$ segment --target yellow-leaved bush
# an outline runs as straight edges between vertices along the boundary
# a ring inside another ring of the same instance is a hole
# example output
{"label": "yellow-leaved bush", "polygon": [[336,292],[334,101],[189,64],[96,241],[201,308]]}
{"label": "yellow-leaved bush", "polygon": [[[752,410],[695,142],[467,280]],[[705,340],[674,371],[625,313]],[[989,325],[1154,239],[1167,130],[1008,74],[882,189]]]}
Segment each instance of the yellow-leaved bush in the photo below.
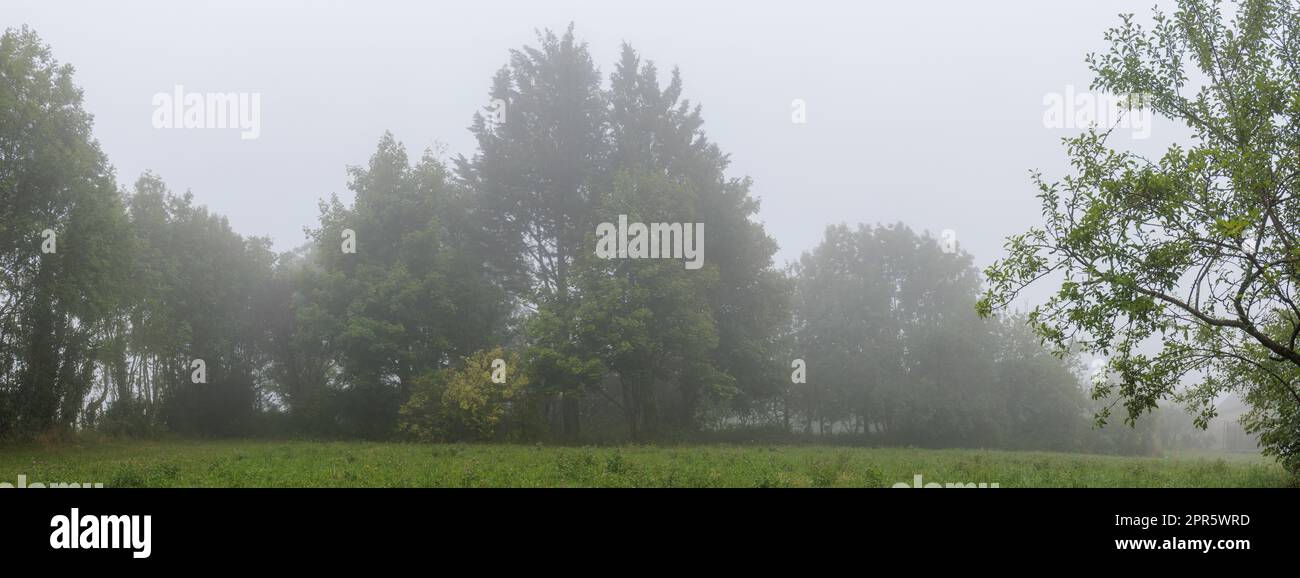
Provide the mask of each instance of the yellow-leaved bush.
{"label": "yellow-leaved bush", "polygon": [[400,409],[399,428],[402,433],[423,441],[462,441],[490,439],[498,433],[502,423],[526,391],[528,379],[517,353],[508,353],[498,347],[493,349],[478,351],[465,358],[460,366],[427,373],[416,380],[411,396]]}

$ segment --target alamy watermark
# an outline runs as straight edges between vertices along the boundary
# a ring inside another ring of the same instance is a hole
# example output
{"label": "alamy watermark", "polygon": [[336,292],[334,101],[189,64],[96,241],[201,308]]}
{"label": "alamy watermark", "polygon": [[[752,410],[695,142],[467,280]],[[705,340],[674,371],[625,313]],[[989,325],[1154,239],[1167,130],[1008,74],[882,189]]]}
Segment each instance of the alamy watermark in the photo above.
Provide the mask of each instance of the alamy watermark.
{"label": "alamy watermark", "polygon": [[1102,130],[1119,129],[1130,130],[1132,139],[1142,140],[1150,137],[1153,114],[1148,96],[1139,94],[1123,96],[1110,94],[1096,94],[1086,91],[1077,91],[1073,85],[1067,85],[1063,93],[1055,92],[1045,94],[1043,98],[1044,111],[1043,122],[1045,129],[1078,129],[1097,128]]}
{"label": "alamy watermark", "polygon": [[597,241],[595,251],[597,256],[603,259],[685,259],[685,269],[696,270],[703,266],[704,254],[703,246],[704,228],[703,223],[629,223],[627,215],[619,215],[617,224],[606,222],[599,223],[596,230]]}
{"label": "alamy watermark", "polygon": [[914,474],[913,483],[903,482],[896,483],[891,487],[896,488],[969,488],[976,489],[981,488],[1000,488],[1000,483],[974,482],[947,482],[943,483],[935,482],[924,482],[922,474]]}
{"label": "alamy watermark", "polygon": [[955,255],[958,251],[957,234],[955,230],[950,229],[946,229],[941,232],[938,242],[941,253],[948,255]]}
{"label": "alamy watermark", "polygon": [[52,529],[48,543],[53,550],[69,549],[122,549],[131,551],[133,558],[138,559],[148,558],[151,554],[151,515],[83,515],[78,508],[71,508],[69,515],[57,515],[51,518],[50,525]]}
{"label": "alamy watermark", "polygon": [[172,92],[158,92],[152,98],[153,107],[152,124],[155,129],[240,129],[240,139],[251,140],[259,138],[261,130],[260,114],[261,94],[256,92],[210,92],[206,93],[186,92],[183,85],[174,85]]}
{"label": "alamy watermark", "polygon": [[78,482],[28,482],[27,476],[21,474],[17,476],[17,485],[9,482],[0,482],[0,489],[41,489],[45,488],[64,489],[104,488],[104,483]]}

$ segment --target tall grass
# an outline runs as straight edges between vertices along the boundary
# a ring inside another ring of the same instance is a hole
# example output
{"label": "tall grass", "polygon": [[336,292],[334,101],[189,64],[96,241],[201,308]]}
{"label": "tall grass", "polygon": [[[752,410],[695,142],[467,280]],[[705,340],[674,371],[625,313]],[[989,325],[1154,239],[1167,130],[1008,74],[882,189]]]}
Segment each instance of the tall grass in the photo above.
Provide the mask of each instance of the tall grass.
{"label": "tall grass", "polygon": [[515,445],[436,445],[389,443],[288,441],[87,441],[0,447],[0,481],[16,485],[20,473],[30,482],[101,482],[107,487],[792,487],[889,487],[898,483],[912,484],[917,474],[927,483],[996,483],[1001,488],[1032,487],[1281,487],[1295,485],[1277,464],[1256,456],[1201,455],[1165,458],[1136,458],[1051,453],[964,450],[880,449],[802,446],[562,447]]}

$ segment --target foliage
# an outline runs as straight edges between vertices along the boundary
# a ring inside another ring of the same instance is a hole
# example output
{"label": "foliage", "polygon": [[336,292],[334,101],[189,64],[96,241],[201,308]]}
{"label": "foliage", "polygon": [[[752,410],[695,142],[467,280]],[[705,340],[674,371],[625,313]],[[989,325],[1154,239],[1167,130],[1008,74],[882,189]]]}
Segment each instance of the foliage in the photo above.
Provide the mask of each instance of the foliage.
{"label": "foliage", "polygon": [[[25,435],[86,424],[83,405],[95,385],[101,360],[117,357],[123,349],[121,322],[115,314],[129,297],[128,280],[129,236],[112,169],[91,134],[91,116],[82,109],[82,92],[72,82],[72,67],[59,64],[34,32],[24,27],[0,35],[0,436]],[[122,377],[119,363],[115,377]]]}
{"label": "foliage", "polygon": [[887,226],[828,226],[821,244],[801,257],[792,272],[796,283],[795,352],[806,363],[807,383],[790,384],[788,413],[803,417],[803,431],[836,432],[876,436],[893,442],[933,446],[1078,449],[1086,431],[1079,382],[1068,367],[1039,348],[1036,340],[1013,319],[1004,323],[981,322],[971,311],[979,290],[979,278],[968,253],[943,251],[934,237],[917,234],[902,224]]}
{"label": "foliage", "polygon": [[[777,246],[753,218],[758,208],[747,179],[726,177],[728,158],[703,134],[701,108],[682,98],[682,76],[674,69],[667,87],[660,87],[658,69],[626,45],[605,89],[586,46],[576,39],[571,27],[562,35],[539,33],[539,46],[512,51],[510,62],[493,79],[490,96],[495,105],[505,105],[500,123],[476,114],[471,130],[479,143],[474,157],[457,159],[457,172],[478,194],[488,225],[508,261],[501,264],[521,300],[533,310],[526,337],[540,390],[555,400],[557,431],[569,438],[579,435],[584,417],[595,418],[603,406],[623,415],[631,436],[653,435],[665,429],[695,429],[703,402],[734,397],[744,404],[770,397],[781,374],[775,355],[788,310],[785,281],[771,264]],[[703,222],[709,235],[706,271],[679,271],[664,262],[599,263],[591,258],[596,223],[615,221],[618,214],[644,222]]]}
{"label": "foliage", "polygon": [[[297,303],[294,327],[320,338],[337,369],[324,377],[340,396],[344,432],[379,438],[393,432],[399,405],[408,399],[419,376],[448,367],[454,359],[490,345],[500,335],[509,307],[504,294],[489,275],[472,208],[464,190],[452,183],[444,165],[430,152],[410,166],[403,146],[386,133],[367,167],[352,167],[350,188],[357,194],[351,207],[344,206],[336,196],[321,204],[321,226],[311,231],[312,247],[299,279],[305,299]],[[344,243],[355,241],[355,252]]]}
{"label": "foliage", "polygon": [[109,487],[606,487],[743,488],[888,487],[898,483],[912,484],[918,472],[926,483],[998,483],[1000,488],[1043,487],[1286,487],[1294,483],[1282,468],[1257,456],[1217,457],[1190,455],[1142,458],[1032,452],[769,445],[734,446],[716,445],[588,447],[488,444],[430,444],[351,442],[184,441],[80,443],[49,447],[4,447],[0,454],[0,481],[15,483],[20,472],[30,481],[97,480]]}
{"label": "foliage", "polygon": [[[399,427],[402,432],[422,441],[471,440],[491,439],[499,433],[512,408],[520,405],[528,389],[528,375],[521,370],[520,355],[512,353],[508,355],[500,348],[477,352],[465,358],[460,368],[449,368],[433,373],[428,373],[417,380],[409,400],[401,407]],[[493,381],[493,372],[504,372],[504,384]],[[505,365],[495,366],[496,360],[501,360]]]}
{"label": "foliage", "polygon": [[[757,218],[759,204],[750,179],[730,175],[730,158],[705,134],[702,107],[685,98],[681,72],[664,73],[626,44],[606,79],[571,28],[514,51],[490,84],[493,119],[475,114],[470,128],[477,150],[449,164],[433,149],[413,160],[392,133],[384,133],[368,163],[348,170],[352,199],[326,198],[303,246],[277,256],[268,239],[238,235],[227,221],[148,171],[122,191],[96,142],[71,74],[29,30],[7,31],[0,46],[0,437],[32,437],[90,430],[124,435],[249,436],[269,433],[385,439],[401,432],[420,440],[697,440],[713,434],[797,437],[837,433],[859,443],[1152,451],[1160,446],[1159,428],[1091,437],[1079,428],[1084,407],[1069,363],[1050,356],[1016,319],[983,322],[970,312],[981,282],[966,253],[943,253],[933,239],[902,226],[836,226],[786,274],[772,265],[777,246]],[[1096,332],[1123,314],[1138,330],[1185,330],[1207,344],[1245,326],[1184,327],[1160,318],[1170,307],[1138,290],[1165,287],[1197,259],[1238,257],[1253,285],[1240,301],[1272,344],[1294,342],[1297,319],[1281,296],[1268,305],[1269,290],[1289,287],[1290,197],[1261,205],[1247,192],[1274,193],[1290,185],[1217,134],[1267,136],[1253,151],[1290,163],[1290,136],[1245,116],[1254,103],[1228,105],[1211,92],[1195,102],[1156,98],[1158,108],[1193,111],[1214,148],[1172,153],[1159,169],[1120,155],[1087,162],[1068,188],[1096,205],[1021,239],[1011,258],[994,267],[986,312],[1052,262],[1028,249],[1054,238],[1095,264],[1070,274],[1067,295],[1091,303],[1058,312]],[[695,270],[674,259],[601,259],[594,254],[596,226],[621,216],[638,223],[704,224],[704,266]],[[713,464],[642,467],[632,453],[563,454],[563,484],[717,485]],[[765,485],[874,485],[889,471],[839,455],[802,456],[730,482]],[[1295,408],[1285,387],[1247,390],[1253,428],[1280,455],[1294,455]],[[1242,343],[1204,392],[1292,375],[1269,340]],[[1236,77],[1219,83],[1285,117],[1295,107],[1280,92],[1277,67],[1227,37],[1235,68],[1259,77],[1269,98],[1251,94]],[[1152,214],[1216,240],[1265,239],[1240,255],[1140,232]],[[1108,86],[1137,86],[1140,52],[1097,65]],[[170,483],[178,471],[164,463],[154,469],[105,472],[127,484]],[[1248,12],[1247,32],[1278,29],[1281,12]],[[797,356],[808,361],[809,383],[790,384],[790,363]],[[475,464],[457,464],[457,484],[486,476]],[[498,357],[507,361],[509,380],[499,385],[488,378]],[[1148,402],[1126,386],[1098,400],[1120,400]],[[1100,151],[1102,136],[1077,140],[1076,151]],[[40,251],[45,228],[57,234],[57,252]],[[1140,374],[1142,359],[1122,356],[1116,367]],[[1050,327],[1051,312],[1031,316],[1040,330]],[[1116,32],[1117,42],[1142,43],[1135,32]],[[1189,207],[1224,215],[1198,222]],[[206,363],[206,380],[191,379],[198,360]],[[1055,188],[1045,185],[1044,200],[1065,202]],[[1147,243],[1116,249],[1115,237]],[[1194,189],[1203,174],[1215,188]],[[725,461],[758,459],[724,453]]]}
{"label": "foliage", "polygon": [[[132,369],[110,394],[113,404],[107,409],[105,427],[136,433],[165,427],[176,432],[227,435],[236,433],[267,406],[262,371],[267,360],[263,347],[266,337],[264,296],[271,279],[275,259],[268,238],[245,238],[232,231],[225,218],[193,204],[193,194],[173,195],[159,177],[148,173],[139,178],[127,204],[133,238],[131,276],[133,300],[124,313],[125,327],[129,330],[125,360]],[[192,361],[203,360],[206,370],[205,381],[196,384],[192,379]]]}
{"label": "foliage", "polygon": [[[1029,315],[1036,330],[1059,354],[1083,351],[1105,357],[1114,379],[1100,382],[1092,395],[1122,404],[1128,424],[1170,397],[1186,403],[1197,411],[1202,425],[1215,414],[1215,400],[1235,391],[1255,405],[1251,426],[1263,434],[1264,449],[1295,468],[1298,447],[1294,416],[1300,401],[1295,379],[1300,360],[1296,283],[1300,273],[1300,201],[1295,194],[1300,138],[1300,17],[1293,3],[1271,0],[1245,0],[1229,16],[1220,1],[1181,0],[1172,16],[1156,10],[1149,31],[1128,16],[1106,35],[1110,50],[1087,58],[1096,78],[1092,88],[1122,95],[1138,95],[1155,113],[1192,129],[1192,143],[1171,146],[1159,160],[1110,147],[1107,131],[1094,130],[1065,142],[1076,174],[1054,183],[1035,173],[1045,223],[1007,241],[1008,255],[987,270],[990,286],[978,309],[985,315],[1010,304],[1025,286],[1045,277],[1062,278],[1057,294]],[[1110,405],[1099,411],[1098,421],[1110,418]]]}

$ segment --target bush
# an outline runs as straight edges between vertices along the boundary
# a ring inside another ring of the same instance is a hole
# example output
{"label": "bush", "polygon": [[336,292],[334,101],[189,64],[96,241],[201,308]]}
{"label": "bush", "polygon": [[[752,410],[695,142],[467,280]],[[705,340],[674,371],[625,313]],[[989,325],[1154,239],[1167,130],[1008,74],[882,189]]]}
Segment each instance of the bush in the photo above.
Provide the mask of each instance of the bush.
{"label": "bush", "polygon": [[[462,367],[427,373],[416,380],[410,397],[399,411],[399,431],[422,441],[490,440],[504,429],[502,425],[526,390],[528,379],[517,354],[507,354],[499,347],[491,350],[479,351],[464,359]],[[504,383],[496,383],[493,379],[494,372],[504,379]],[[497,359],[505,362],[504,367],[493,367]]]}

